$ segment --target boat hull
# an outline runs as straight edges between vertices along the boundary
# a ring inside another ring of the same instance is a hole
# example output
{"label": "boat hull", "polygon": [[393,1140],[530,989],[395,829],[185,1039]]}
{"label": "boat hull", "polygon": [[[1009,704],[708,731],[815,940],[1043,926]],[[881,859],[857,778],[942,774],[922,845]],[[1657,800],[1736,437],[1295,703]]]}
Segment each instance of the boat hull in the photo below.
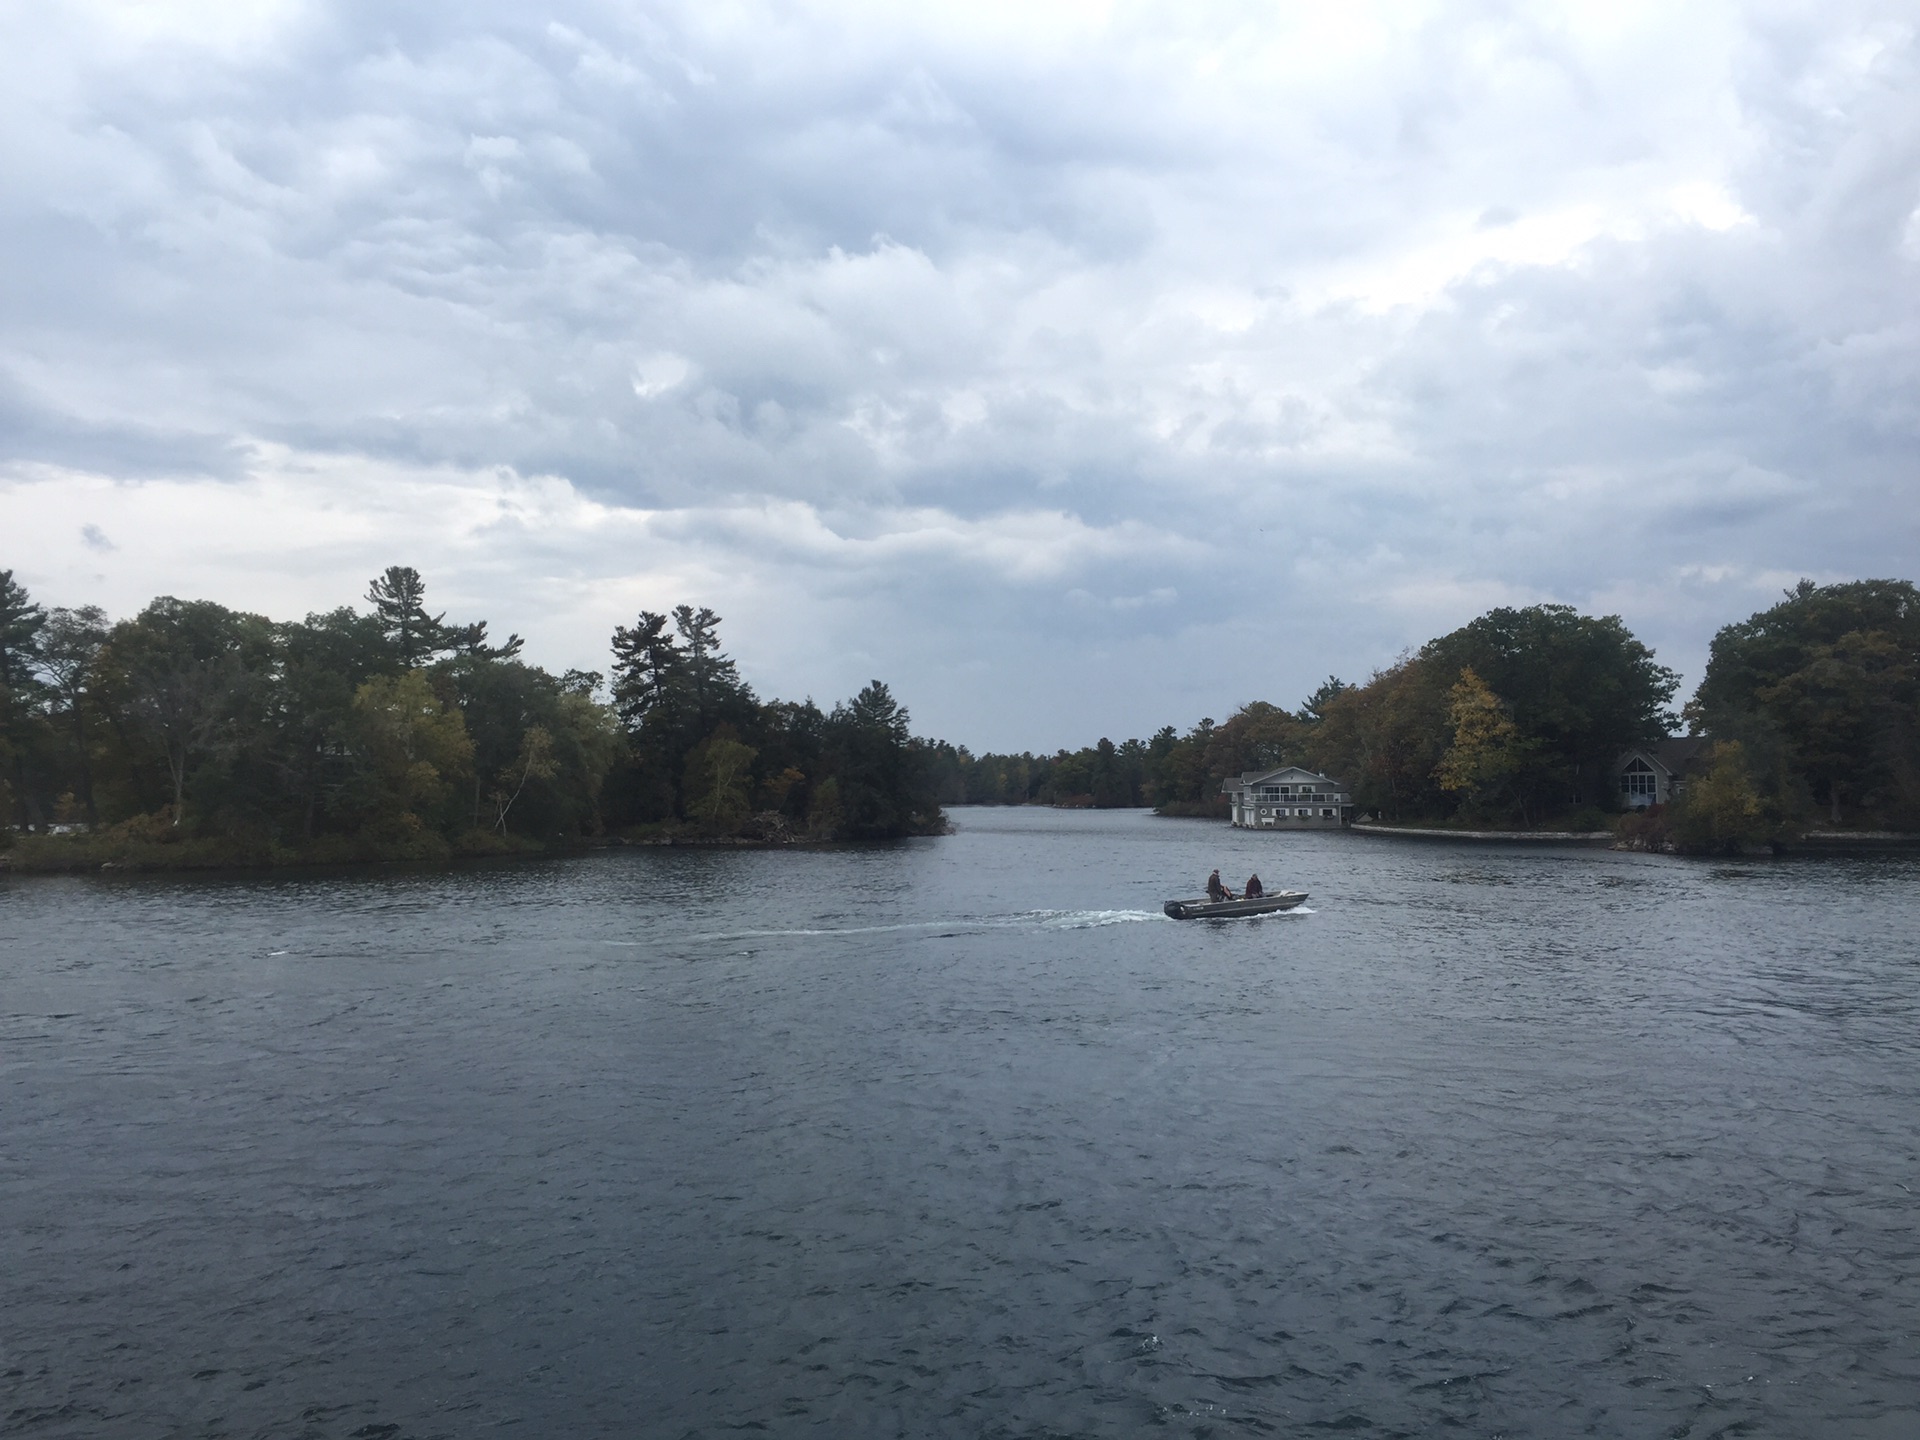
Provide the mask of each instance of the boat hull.
{"label": "boat hull", "polygon": [[1280,891],[1252,899],[1227,900],[1215,902],[1204,898],[1167,900],[1163,906],[1164,914],[1176,920],[1211,918],[1238,918],[1294,909],[1308,899],[1307,892]]}

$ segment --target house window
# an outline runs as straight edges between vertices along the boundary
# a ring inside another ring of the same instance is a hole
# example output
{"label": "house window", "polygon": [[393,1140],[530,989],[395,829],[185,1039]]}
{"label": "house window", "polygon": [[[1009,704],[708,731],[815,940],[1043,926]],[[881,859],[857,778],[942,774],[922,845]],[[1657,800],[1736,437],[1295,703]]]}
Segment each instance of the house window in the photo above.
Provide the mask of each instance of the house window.
{"label": "house window", "polygon": [[1335,812],[1330,808],[1322,808],[1320,814],[1322,818],[1332,818]]}
{"label": "house window", "polygon": [[1631,797],[1638,796],[1653,797],[1657,795],[1657,783],[1655,773],[1645,761],[1637,759],[1620,775],[1620,789],[1623,794]]}

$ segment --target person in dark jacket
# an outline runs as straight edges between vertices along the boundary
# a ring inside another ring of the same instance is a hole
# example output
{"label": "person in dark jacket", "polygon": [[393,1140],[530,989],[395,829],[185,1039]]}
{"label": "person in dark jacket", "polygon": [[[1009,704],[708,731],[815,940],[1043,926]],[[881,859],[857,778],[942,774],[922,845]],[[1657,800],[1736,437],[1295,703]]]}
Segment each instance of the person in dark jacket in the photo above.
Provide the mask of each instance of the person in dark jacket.
{"label": "person in dark jacket", "polygon": [[1207,894],[1210,901],[1218,902],[1234,898],[1231,892],[1226,889],[1216,868],[1209,876],[1207,882]]}
{"label": "person in dark jacket", "polygon": [[1260,898],[1264,896],[1264,889],[1258,876],[1255,874],[1250,876],[1243,893],[1244,897],[1248,899]]}

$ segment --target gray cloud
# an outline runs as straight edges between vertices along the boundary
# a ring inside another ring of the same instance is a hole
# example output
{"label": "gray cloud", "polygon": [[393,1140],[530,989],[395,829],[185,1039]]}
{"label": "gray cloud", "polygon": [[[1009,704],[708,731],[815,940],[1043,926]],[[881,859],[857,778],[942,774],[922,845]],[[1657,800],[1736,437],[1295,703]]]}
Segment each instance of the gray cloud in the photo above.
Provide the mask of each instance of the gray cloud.
{"label": "gray cloud", "polygon": [[[240,488],[259,499],[258,586],[305,608],[352,600],[376,565],[433,555],[487,577],[446,575],[565,663],[595,663],[614,600],[714,602],[762,689],[837,693],[884,673],[928,727],[980,745],[1047,745],[1189,721],[1258,695],[1291,703],[1332,669],[1353,676],[1493,603],[1552,599],[1620,611],[1671,662],[1696,671],[1713,627],[1764,603],[1783,577],[1910,572],[1920,521],[1913,480],[1920,345],[1920,103],[1913,18],[1906,6],[1692,7],[1682,17],[1467,5],[1285,16],[1238,4],[1143,12],[567,4],[457,5],[15,10],[0,37],[0,245],[17,284],[0,291],[0,502],[24,525],[78,526],[58,497],[161,484],[184,515]],[[245,567],[125,546],[113,578],[254,605]],[[50,534],[10,561],[55,604],[93,599],[91,561]],[[303,535],[273,521],[266,501],[384,514],[297,559]],[[455,535],[437,497],[464,490],[491,520]]]}

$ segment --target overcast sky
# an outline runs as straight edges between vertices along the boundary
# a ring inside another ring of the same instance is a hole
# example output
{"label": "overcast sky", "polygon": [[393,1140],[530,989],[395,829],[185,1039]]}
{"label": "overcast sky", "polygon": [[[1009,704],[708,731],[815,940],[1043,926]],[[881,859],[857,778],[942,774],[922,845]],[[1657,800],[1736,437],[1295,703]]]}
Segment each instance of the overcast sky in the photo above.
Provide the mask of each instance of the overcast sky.
{"label": "overcast sky", "polygon": [[46,604],[102,603],[117,617],[166,592],[288,617],[359,600],[372,573],[393,562],[418,566],[439,609],[523,632],[538,663],[602,668],[612,625],[684,600],[719,610],[726,644],[762,695],[831,701],[884,677],[925,732],[983,749],[1053,748],[1223,717],[1249,698],[1295,705],[1330,671],[1352,680],[1494,605],[1554,601],[1621,616],[1693,684],[1715,627],[1767,605],[1795,578],[1920,577],[1920,4],[1485,5],[578,3],[62,3],[0,11],[0,560]]}

